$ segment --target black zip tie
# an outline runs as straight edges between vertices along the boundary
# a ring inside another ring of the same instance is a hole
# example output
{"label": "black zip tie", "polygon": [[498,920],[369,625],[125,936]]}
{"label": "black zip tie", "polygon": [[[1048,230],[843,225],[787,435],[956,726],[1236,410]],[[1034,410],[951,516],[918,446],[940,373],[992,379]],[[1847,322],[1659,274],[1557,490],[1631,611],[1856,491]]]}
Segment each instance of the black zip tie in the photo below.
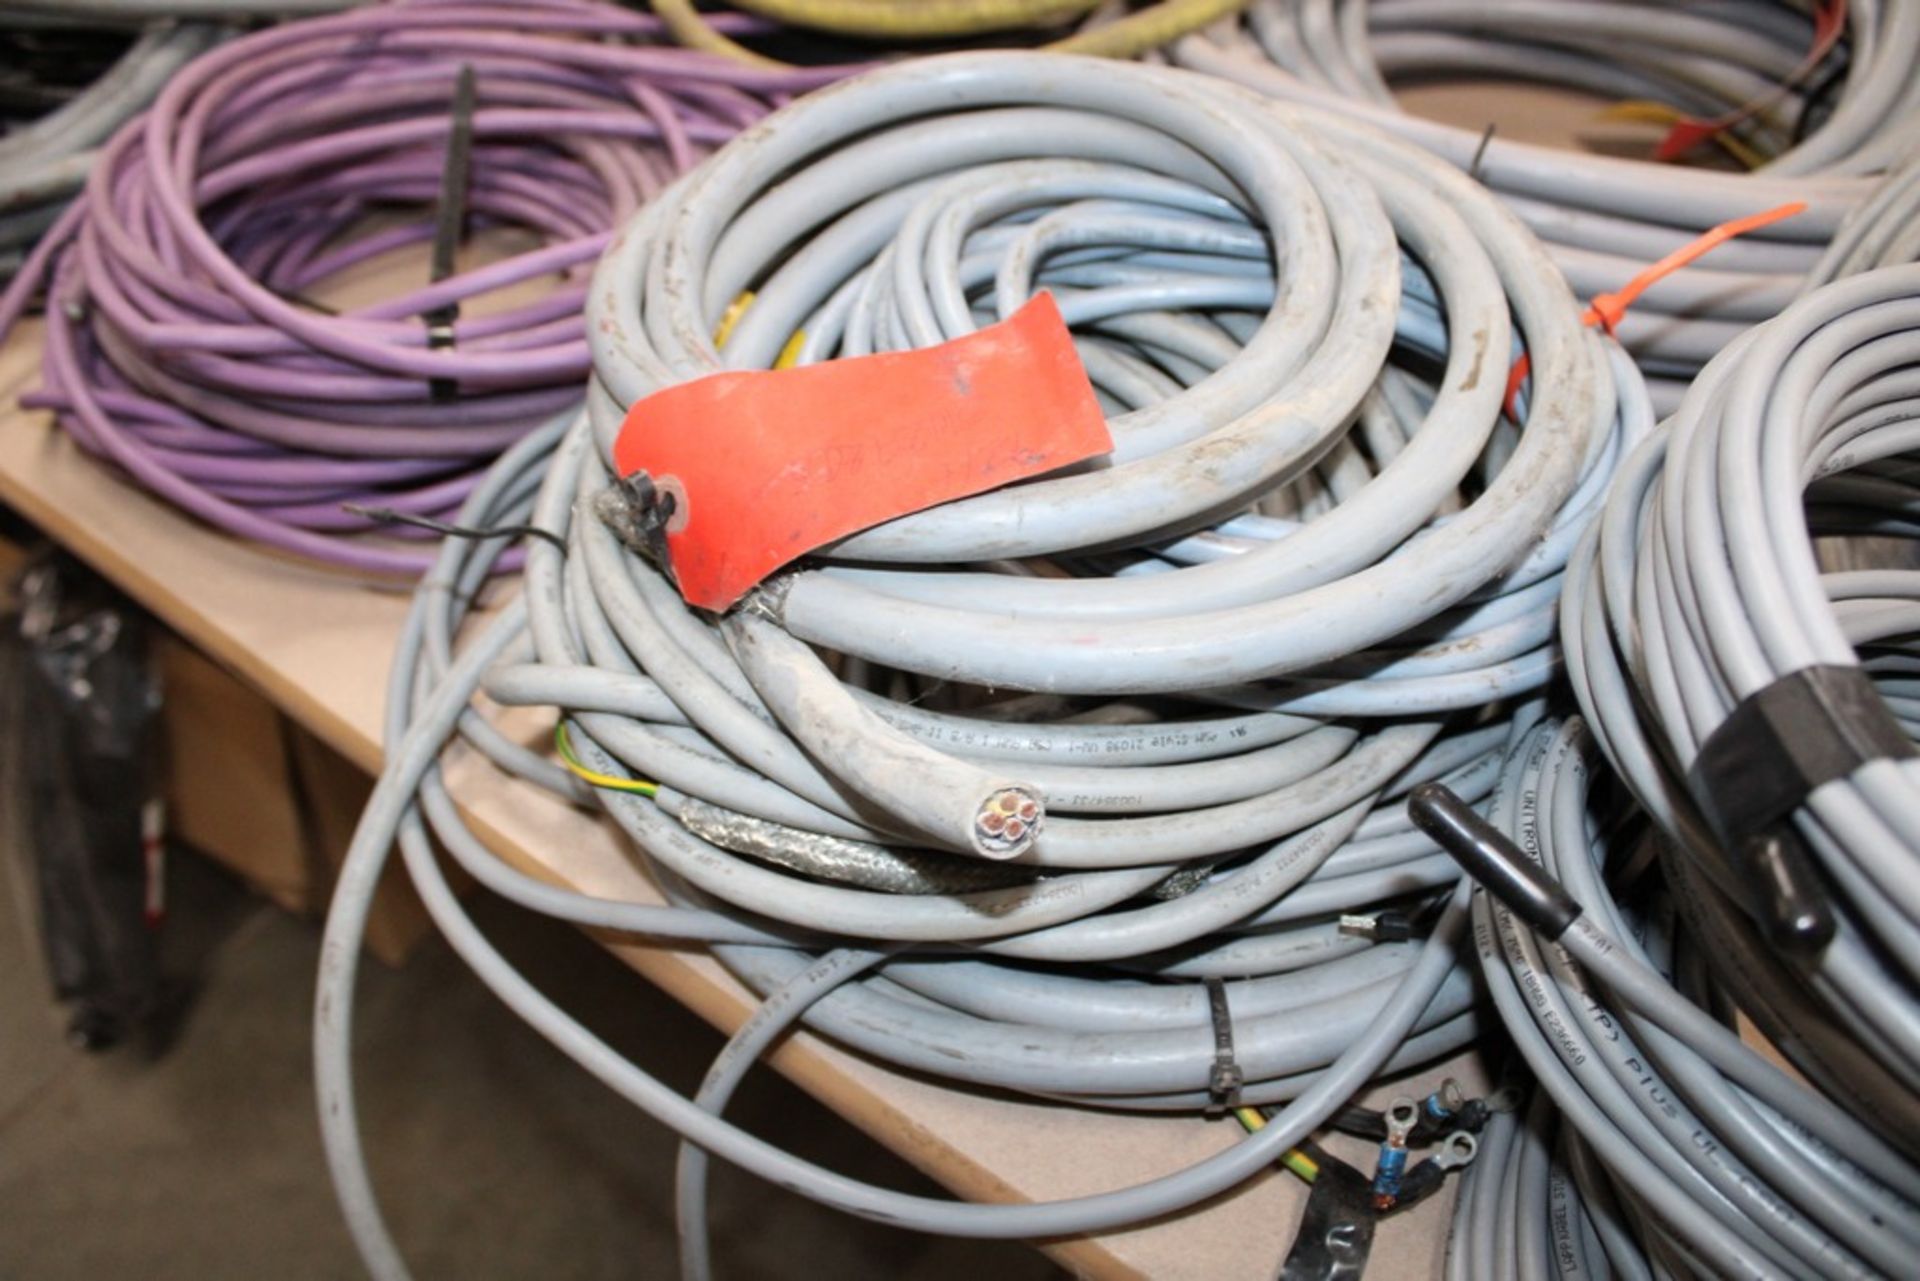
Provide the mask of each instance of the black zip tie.
{"label": "black zip tie", "polygon": [[1864,670],[1852,665],[1816,665],[1788,674],[1744,699],[1707,738],[1688,773],[1688,786],[1718,840],[1739,868],[1755,875],[1759,915],[1778,945],[1815,950],[1832,939],[1836,925],[1829,897],[1809,850],[1791,822],[1792,814],[1823,784],[1850,776],[1870,761],[1911,758],[1917,753]]}
{"label": "black zip tie", "polygon": [[[470,183],[476,79],[472,64],[463,64],[457,76],[451,110],[451,125],[436,212],[436,226],[430,269],[430,283],[439,284],[454,274],[456,251],[464,239]],[[461,312],[457,300],[426,312],[422,316],[428,327],[428,345],[431,350],[445,350],[456,346],[455,324]],[[458,385],[455,379],[433,378],[430,383],[432,400],[442,404],[458,398]]]}
{"label": "black zip tie", "polygon": [[1217,977],[1208,977],[1204,982],[1208,996],[1215,1041],[1215,1059],[1209,1075],[1208,1089],[1211,1096],[1206,1110],[1208,1116],[1217,1117],[1239,1106],[1244,1083],[1244,1074],[1235,1057],[1231,1015],[1224,981]]}
{"label": "black zip tie", "polygon": [[529,537],[542,539],[555,547],[564,555],[568,552],[568,545],[562,537],[547,529],[529,524],[480,527],[464,526],[384,507],[372,507],[344,502],[341,509],[381,525],[405,525],[435,532],[447,537],[481,540],[505,537],[516,538]]}
{"label": "black zip tie", "polygon": [[1480,178],[1481,169],[1488,147],[1496,132],[1496,123],[1490,121],[1485,127],[1481,135],[1466,174],[1477,182]]}

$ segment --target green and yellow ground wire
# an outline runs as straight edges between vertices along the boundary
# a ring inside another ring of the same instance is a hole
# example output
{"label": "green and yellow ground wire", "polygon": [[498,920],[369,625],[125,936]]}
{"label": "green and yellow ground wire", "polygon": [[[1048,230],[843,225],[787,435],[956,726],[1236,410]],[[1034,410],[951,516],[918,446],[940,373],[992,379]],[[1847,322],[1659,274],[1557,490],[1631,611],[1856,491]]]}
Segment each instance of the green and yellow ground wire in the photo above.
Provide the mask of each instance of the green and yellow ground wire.
{"label": "green and yellow ground wire", "polygon": [[554,739],[557,752],[568,769],[575,775],[593,786],[652,797],[657,794],[658,784],[646,780],[623,778],[593,770],[580,761],[573,749],[565,720],[561,720],[555,726]]}
{"label": "green and yellow ground wire", "polygon": [[[1308,1184],[1314,1183],[1319,1173],[1319,1164],[1299,1148],[1290,1148],[1280,1159],[1280,1164]],[[1255,1107],[1244,1106],[1235,1109],[1235,1116],[1250,1134],[1265,1128],[1267,1117]]]}

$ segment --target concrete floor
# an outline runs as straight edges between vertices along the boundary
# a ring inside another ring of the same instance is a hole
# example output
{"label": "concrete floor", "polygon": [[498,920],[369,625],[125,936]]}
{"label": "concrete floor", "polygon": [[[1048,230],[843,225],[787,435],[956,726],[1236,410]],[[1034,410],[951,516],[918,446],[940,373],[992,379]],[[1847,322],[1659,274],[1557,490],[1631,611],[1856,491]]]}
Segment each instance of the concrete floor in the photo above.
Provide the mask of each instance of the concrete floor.
{"label": "concrete floor", "polygon": [[[360,1274],[324,1173],[311,1092],[307,1027],[319,929],[256,900],[211,864],[186,854],[172,860],[169,968],[196,983],[193,1003],[172,1046],[157,1056],[130,1047],[97,1056],[68,1048],[19,907],[17,878],[0,873],[0,1271],[10,1281],[133,1276],[159,1281],[236,1277],[349,1278]],[[676,1265],[671,1211],[673,1145],[665,1131],[620,1103],[503,1011],[435,937],[399,972],[370,964],[362,984],[357,1043],[362,1115],[378,1188],[406,1256],[421,1280],[541,1277],[547,1281],[674,1276]],[[883,1277],[922,1281],[991,1275],[1002,1281],[1059,1275],[1041,1256],[1018,1244],[932,1240],[845,1218],[721,1166],[715,1173],[714,1251],[720,1278]],[[511,957],[594,1030],[685,1091],[695,1085],[719,1042],[714,1032],[573,931],[474,897],[478,917]],[[927,1192],[932,1185],[770,1072],[759,1072],[730,1115],[816,1160],[860,1177]]]}

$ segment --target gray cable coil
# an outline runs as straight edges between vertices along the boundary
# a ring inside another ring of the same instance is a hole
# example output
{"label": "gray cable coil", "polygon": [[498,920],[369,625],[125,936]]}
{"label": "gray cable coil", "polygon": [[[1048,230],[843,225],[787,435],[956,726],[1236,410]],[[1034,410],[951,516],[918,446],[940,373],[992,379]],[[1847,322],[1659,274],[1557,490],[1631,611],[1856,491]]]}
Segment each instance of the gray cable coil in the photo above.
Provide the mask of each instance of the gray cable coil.
{"label": "gray cable coil", "polygon": [[268,20],[332,13],[367,3],[371,0],[5,0],[0,5],[0,14],[23,21],[80,22],[103,24],[181,20],[243,21]]}
{"label": "gray cable coil", "polygon": [[[591,291],[596,374],[582,419],[553,425],[504,458],[462,517],[470,525],[530,519],[568,544],[529,543],[525,594],[456,654],[452,641],[500,546],[450,543],[416,601],[390,691],[388,766],[355,840],[329,922],[316,1023],[316,1063],[331,1164],[358,1243],[378,1276],[404,1275],[365,1179],[346,1064],[353,966],[370,890],[395,836],[441,930],[501,997],[598,1077],[708,1150],[826,1203],[932,1232],[1021,1237],[1086,1231],[1172,1212],[1252,1175],[1385,1065],[1408,1066],[1458,1049],[1476,1033],[1470,986],[1452,958],[1459,897],[1426,943],[1369,945],[1330,918],[1379,903],[1444,896],[1458,875],[1391,800],[1426,778],[1484,797],[1514,729],[1503,711],[1549,678],[1560,571],[1618,460],[1653,423],[1642,383],[1622,350],[1579,324],[1573,297],[1516,219],[1449,166],[1371,131],[1174,70],[1039,55],[990,54],[927,59],[808,96],[727,147],[643,212],[607,253]],[[744,289],[756,295],[726,341],[725,365],[765,368],[798,328],[807,360],[936,342],[1012,309],[1036,286],[1054,291],[1114,422],[1114,463],[950,504],[861,533],[723,620],[696,613],[601,520],[613,434],[637,396],[722,367],[714,323]],[[1256,1138],[1200,1165],[1135,1189],[1039,1206],[964,1206],[851,1185],[749,1137],[616,1058],[525,984],[470,926],[433,865],[426,827],[487,887],[563,920],[714,942],[720,959],[788,1016],[873,1057],[958,1081],[1135,1108],[1198,1108],[1215,1056],[1203,976],[1233,976],[1234,1038],[1250,1101],[1296,1101]],[[597,902],[528,881],[493,861],[444,795],[435,762],[455,728],[505,768],[587,801],[574,779],[463,712],[481,681],[499,703],[561,706],[588,765],[660,781],[658,799],[598,792],[678,908]],[[971,858],[967,834],[929,813],[985,776],[1017,778],[1054,810],[1012,886],[927,894],[861,888],[896,849],[937,870]],[[916,705],[931,678],[1036,693],[964,713]],[[1520,430],[1498,420],[1518,329],[1536,371]],[[1082,574],[1041,584],[1005,562],[1045,556]],[[1150,894],[1196,861],[1214,872],[1175,898]],[[1068,637],[1099,627],[1102,662],[1075,662]],[[837,677],[803,642],[851,655]],[[744,831],[745,856],[700,839]],[[965,729],[972,756],[942,750]]]}
{"label": "gray cable coil", "polygon": [[1913,452],[1920,443],[1920,267],[1903,265],[1848,277],[1821,288],[1740,340],[1709,365],[1664,433],[1643,445],[1622,469],[1601,524],[1584,541],[1570,573],[1561,626],[1576,694],[1610,761],[1685,856],[1671,860],[1693,928],[1706,934],[1721,983],[1808,1076],[1915,1152],[1920,1145],[1920,881],[1920,762],[1881,759],[1817,789],[1792,819],[1826,881],[1839,922],[1835,940],[1809,957],[1789,957],[1769,943],[1741,909],[1747,872],[1718,851],[1682,781],[1702,742],[1745,696],[1811,664],[1863,665],[1909,738],[1920,728],[1913,700],[1911,636],[1920,617],[1920,573],[1892,568],[1822,574],[1809,532],[1916,536]]}
{"label": "gray cable coil", "polygon": [[[1661,838],[1622,825],[1589,791],[1591,770],[1604,764],[1583,722],[1538,725],[1506,764],[1490,817],[1585,909],[1559,945],[1547,942],[1483,892],[1474,897],[1475,938],[1493,1001],[1540,1085],[1525,1119],[1496,1115],[1457,1199],[1447,1266],[1448,1281],[1536,1277],[1773,1276],[1849,1277],[1909,1274],[1920,1238],[1920,1170],[1891,1148],[1870,1120],[1865,1125],[1739,1045],[1708,967],[1713,941],[1676,928],[1672,906],[1636,893],[1629,908],[1602,879],[1602,868],[1630,861],[1638,841]],[[1763,1099],[1754,1086],[1763,1079],[1780,1093]],[[1728,1073],[1736,1058],[1748,1079]]]}
{"label": "gray cable coil", "polygon": [[[1637,302],[1619,331],[1650,377],[1662,413],[1672,409],[1692,374],[1738,333],[1790,303],[1845,215],[1875,189],[1872,176],[1900,166],[1920,143],[1920,6],[1859,0],[1847,7],[1849,58],[1835,106],[1818,128],[1755,173],[1736,174],[1561,150],[1495,137],[1483,148],[1481,134],[1402,114],[1388,82],[1430,75],[1537,79],[1611,97],[1650,96],[1711,116],[1754,99],[1789,73],[1811,45],[1810,27],[1790,6],[1755,1],[1674,6],[1595,0],[1256,0],[1240,23],[1180,42],[1171,55],[1181,64],[1238,81],[1287,100],[1342,110],[1412,140],[1464,168],[1479,158],[1476,172],[1541,236],[1582,298],[1620,287],[1644,267],[1711,226],[1795,200],[1807,201],[1806,212],[1716,249],[1710,258],[1661,280]],[[1789,121],[1804,99],[1797,93],[1785,103]]]}
{"label": "gray cable coil", "polygon": [[1805,281],[1804,291],[1810,291],[1840,278],[1881,267],[1894,266],[1920,261],[1920,160],[1888,174],[1875,191],[1848,215],[1825,252]]}
{"label": "gray cable coil", "polygon": [[[35,242],[85,182],[98,147],[128,119],[146,107],[177,69],[219,40],[222,29],[209,23],[155,22],[138,37],[105,75],[58,109],[0,138],[0,280],[12,275]],[[0,5],[0,22],[16,16]]]}

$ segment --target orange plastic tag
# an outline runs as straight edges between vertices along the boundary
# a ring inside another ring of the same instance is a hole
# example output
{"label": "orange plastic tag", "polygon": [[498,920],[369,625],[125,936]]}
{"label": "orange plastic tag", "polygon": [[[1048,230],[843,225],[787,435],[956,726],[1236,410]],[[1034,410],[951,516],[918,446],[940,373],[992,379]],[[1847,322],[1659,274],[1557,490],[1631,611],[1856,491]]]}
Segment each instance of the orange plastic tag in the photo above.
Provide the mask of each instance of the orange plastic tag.
{"label": "orange plastic tag", "polygon": [[662,390],[632,406],[614,445],[614,461],[622,478],[642,471],[675,504],[666,525],[666,548],[683,598],[701,608],[724,610],[775,570],[815,548],[896,517],[1060,468],[1111,451],[1111,434],[1057,307],[1043,292],[1005,321],[935,347],[837,360],[792,369],[720,373]]}

